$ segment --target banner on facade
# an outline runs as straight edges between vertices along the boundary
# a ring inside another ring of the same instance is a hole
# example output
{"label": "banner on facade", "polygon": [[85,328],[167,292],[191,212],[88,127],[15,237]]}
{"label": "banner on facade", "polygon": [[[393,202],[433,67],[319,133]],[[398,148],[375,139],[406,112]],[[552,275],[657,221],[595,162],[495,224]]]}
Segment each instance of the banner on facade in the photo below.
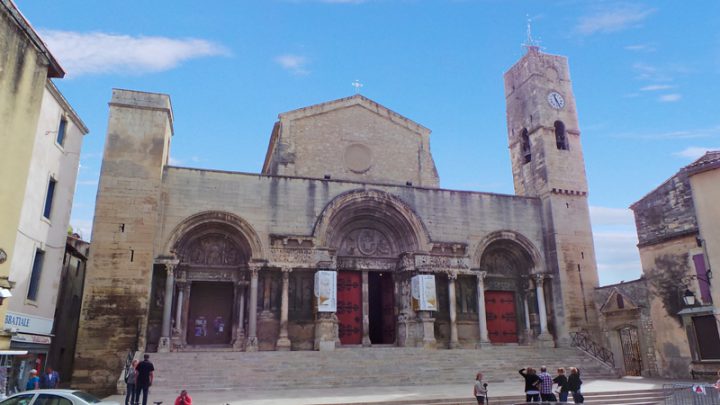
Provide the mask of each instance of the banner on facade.
{"label": "banner on facade", "polygon": [[418,275],[411,278],[411,290],[413,310],[418,311],[418,310],[429,311],[437,311],[436,287],[434,275]]}
{"label": "banner on facade", "polygon": [[318,271],[315,273],[314,286],[314,290],[317,312],[336,312],[336,305],[337,301],[336,297],[337,289],[336,290],[337,282],[337,273],[334,271]]}
{"label": "banner on facade", "polygon": [[53,319],[44,318],[15,312],[7,311],[5,318],[5,328],[12,331],[43,335],[50,335],[52,331]]}

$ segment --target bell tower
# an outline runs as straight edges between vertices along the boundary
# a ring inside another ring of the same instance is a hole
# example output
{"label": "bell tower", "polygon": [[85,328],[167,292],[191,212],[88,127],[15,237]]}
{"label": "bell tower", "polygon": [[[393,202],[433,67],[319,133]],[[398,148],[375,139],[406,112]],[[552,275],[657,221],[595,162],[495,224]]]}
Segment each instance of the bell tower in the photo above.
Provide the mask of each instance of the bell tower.
{"label": "bell tower", "polygon": [[517,195],[541,198],[546,250],[546,265],[552,276],[551,298],[556,338],[562,344],[569,336],[569,332],[583,329],[598,332],[598,321],[593,301],[594,288],[599,285],[587,197],[588,189],[575,100],[569,73],[567,58],[543,53],[535,45],[528,45],[527,52],[504,76],[509,147],[511,158],[515,191]]}

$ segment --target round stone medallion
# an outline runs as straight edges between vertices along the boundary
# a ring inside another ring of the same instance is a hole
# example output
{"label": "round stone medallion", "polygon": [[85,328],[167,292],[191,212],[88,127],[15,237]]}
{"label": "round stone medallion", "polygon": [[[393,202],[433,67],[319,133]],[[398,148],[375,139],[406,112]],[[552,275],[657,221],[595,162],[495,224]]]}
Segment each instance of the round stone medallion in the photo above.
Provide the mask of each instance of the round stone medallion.
{"label": "round stone medallion", "polygon": [[344,156],[346,167],[351,171],[357,173],[363,173],[370,169],[372,162],[372,154],[370,148],[363,144],[355,143],[357,144],[352,144],[346,147]]}

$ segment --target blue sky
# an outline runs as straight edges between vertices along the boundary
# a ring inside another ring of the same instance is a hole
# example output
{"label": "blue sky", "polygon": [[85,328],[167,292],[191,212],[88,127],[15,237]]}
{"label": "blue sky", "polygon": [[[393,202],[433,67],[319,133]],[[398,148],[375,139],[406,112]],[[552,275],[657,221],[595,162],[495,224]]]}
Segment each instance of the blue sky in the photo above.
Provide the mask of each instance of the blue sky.
{"label": "blue sky", "polygon": [[444,188],[513,194],[507,139],[502,74],[523,55],[527,15],[532,18],[533,36],[540,39],[545,52],[568,56],[578,109],[589,182],[591,209],[601,284],[636,278],[641,272],[632,213],[626,208],[708,149],[720,149],[720,108],[716,100],[720,87],[720,1],[630,1],[372,0],[144,1],[16,0],[19,8],[42,35],[69,75],[56,83],[92,131],[85,139],[71,224],[89,237],[107,120],[107,104],[113,87],[171,94],[175,116],[175,131],[171,152],[173,164],[237,171],[260,172],[271,130],[278,113],[354,94],[351,81],[360,79],[364,95],[432,129],[431,147]]}

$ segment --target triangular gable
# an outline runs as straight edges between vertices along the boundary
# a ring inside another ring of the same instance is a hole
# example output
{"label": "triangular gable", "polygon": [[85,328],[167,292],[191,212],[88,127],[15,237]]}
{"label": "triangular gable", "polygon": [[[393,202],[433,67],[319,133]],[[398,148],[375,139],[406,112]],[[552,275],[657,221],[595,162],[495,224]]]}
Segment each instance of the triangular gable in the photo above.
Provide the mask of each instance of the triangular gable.
{"label": "triangular gable", "polygon": [[359,94],[352,96],[309,106],[279,114],[278,116],[280,120],[293,120],[326,113],[337,110],[354,106],[360,106],[374,113],[386,118],[399,125],[419,133],[429,134],[430,130],[414,121],[395,112]]}
{"label": "triangular gable", "polygon": [[[600,312],[605,313],[609,312],[624,311],[634,310],[640,308],[626,295],[621,293],[617,288],[613,288],[612,292],[608,297],[605,302],[600,309]],[[620,296],[623,304],[621,309],[619,303],[618,296]]]}

